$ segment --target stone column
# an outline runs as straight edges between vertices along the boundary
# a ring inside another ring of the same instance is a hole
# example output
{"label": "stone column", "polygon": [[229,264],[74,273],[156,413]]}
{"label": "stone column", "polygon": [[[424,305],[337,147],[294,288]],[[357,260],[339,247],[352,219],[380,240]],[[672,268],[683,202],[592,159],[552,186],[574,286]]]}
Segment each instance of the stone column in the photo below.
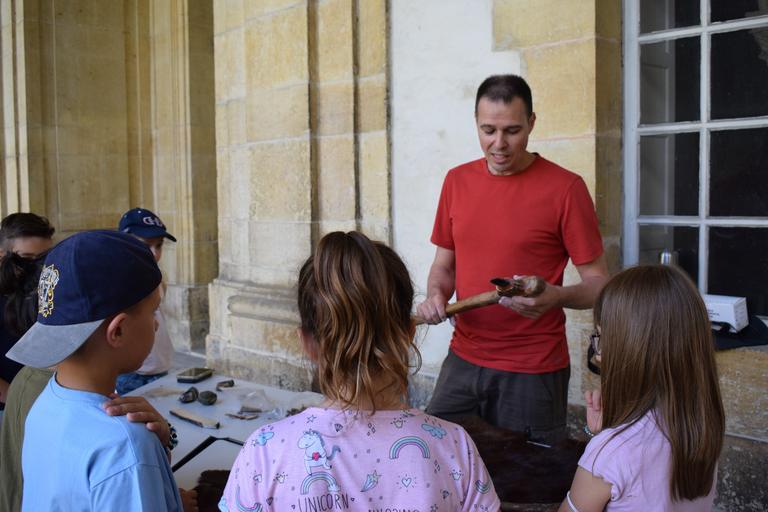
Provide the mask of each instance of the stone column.
{"label": "stone column", "polygon": [[276,2],[216,2],[214,8],[216,75],[216,133],[219,209],[219,276],[211,286],[211,330],[207,346],[209,363],[233,374],[291,389],[303,389],[309,385],[309,373],[296,332],[295,283],[298,270],[319,237],[332,230],[363,229],[376,238],[389,239],[389,189],[386,99],[386,8],[385,1],[325,0],[288,0]]}
{"label": "stone column", "polygon": [[[613,0],[595,0],[578,2],[507,0],[494,0],[494,42],[497,50],[516,50],[520,52],[522,73],[531,86],[537,122],[531,138],[530,149],[579,174],[583,177],[595,202],[609,265],[614,270],[620,266],[621,208],[622,198],[621,125],[621,3]],[[585,334],[592,329],[591,311],[566,310],[568,319],[567,330],[572,367],[569,402],[583,403],[582,390],[596,386],[585,364],[586,351]],[[571,265],[566,271],[566,283],[579,279],[575,269]]]}
{"label": "stone column", "polygon": [[152,2],[149,20],[151,37],[151,77],[154,205],[150,206],[160,216],[177,239],[177,243],[166,243],[162,265],[168,286],[167,294],[163,304],[171,337],[177,349],[203,352],[208,328],[208,285],[216,275],[217,258],[216,184],[214,114],[213,7],[212,1],[172,0]]}

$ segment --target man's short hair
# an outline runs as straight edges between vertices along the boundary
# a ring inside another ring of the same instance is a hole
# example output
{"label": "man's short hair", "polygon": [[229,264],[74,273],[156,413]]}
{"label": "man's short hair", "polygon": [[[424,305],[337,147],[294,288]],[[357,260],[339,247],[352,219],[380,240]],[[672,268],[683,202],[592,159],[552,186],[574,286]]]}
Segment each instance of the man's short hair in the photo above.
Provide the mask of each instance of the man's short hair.
{"label": "man's short hair", "polygon": [[55,232],[55,228],[50,223],[47,218],[33,213],[14,213],[3,218],[0,224],[0,247],[6,250],[10,250],[9,243],[15,238],[29,237],[52,238]]}
{"label": "man's short hair", "polygon": [[477,115],[477,110],[479,102],[483,97],[493,102],[501,101],[509,105],[518,96],[525,104],[528,117],[533,113],[532,98],[531,89],[525,80],[520,76],[511,74],[505,75],[494,75],[486,78],[478,88],[475,104],[475,115]]}

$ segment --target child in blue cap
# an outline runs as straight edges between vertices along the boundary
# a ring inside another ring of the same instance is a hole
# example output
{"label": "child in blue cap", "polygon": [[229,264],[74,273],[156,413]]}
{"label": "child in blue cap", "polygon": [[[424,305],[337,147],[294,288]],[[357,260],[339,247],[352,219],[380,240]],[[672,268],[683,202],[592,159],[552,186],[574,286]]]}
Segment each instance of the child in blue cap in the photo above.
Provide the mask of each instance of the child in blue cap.
{"label": "child in blue cap", "polygon": [[[166,327],[165,319],[159,307],[155,313],[158,326],[153,347],[151,352],[138,370],[118,376],[116,391],[121,395],[128,393],[139,387],[165,376],[171,367],[173,351],[173,345]],[[142,208],[134,208],[123,214],[119,222],[118,231],[132,235],[148,245],[157,263],[161,260],[164,242],[166,239],[176,242],[176,238],[169,233],[160,218],[149,210]],[[162,300],[165,290],[163,285],[160,290]]]}
{"label": "child in blue cap", "polygon": [[161,273],[149,248],[132,236],[111,231],[90,231],[76,234],[57,245],[47,256],[40,277],[37,321],[6,355],[20,363],[39,368],[57,366],[57,370],[27,415],[22,455],[24,482],[22,510],[144,510],[181,511],[182,503],[165,450],[156,436],[141,424],[130,423],[124,416],[105,416],[102,405],[113,391],[117,375],[136,370],[151,351],[156,325],[154,313],[159,304]]}

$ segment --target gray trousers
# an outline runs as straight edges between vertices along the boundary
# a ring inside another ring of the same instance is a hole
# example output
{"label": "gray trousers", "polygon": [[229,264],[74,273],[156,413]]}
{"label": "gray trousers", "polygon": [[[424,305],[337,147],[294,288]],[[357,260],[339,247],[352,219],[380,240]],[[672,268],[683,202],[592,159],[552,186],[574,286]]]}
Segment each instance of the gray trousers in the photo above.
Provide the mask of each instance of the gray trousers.
{"label": "gray trousers", "polygon": [[479,416],[490,424],[530,434],[530,439],[550,444],[566,438],[567,397],[570,367],[550,373],[532,374],[509,372],[477,366],[450,352],[444,361],[426,413],[451,421],[466,416]]}

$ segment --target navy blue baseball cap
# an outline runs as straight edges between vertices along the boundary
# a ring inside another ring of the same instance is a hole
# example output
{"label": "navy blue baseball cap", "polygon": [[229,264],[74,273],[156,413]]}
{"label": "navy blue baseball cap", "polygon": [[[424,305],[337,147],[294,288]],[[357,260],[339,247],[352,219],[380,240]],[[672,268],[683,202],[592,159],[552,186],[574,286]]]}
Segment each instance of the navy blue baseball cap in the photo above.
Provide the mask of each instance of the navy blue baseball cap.
{"label": "navy blue baseball cap", "polygon": [[158,216],[146,209],[140,208],[133,208],[125,213],[121,218],[119,224],[118,231],[125,233],[129,233],[144,238],[149,238],[164,237],[174,242],[177,241],[175,237],[168,233],[165,226]]}
{"label": "navy blue baseball cap", "polygon": [[106,319],[138,303],[152,293],[160,284],[162,275],[148,246],[134,237],[114,231],[85,231],[67,238],[52,249],[46,257],[38,285],[38,320],[5,356],[11,359],[31,367],[46,368],[59,363],[76,351]]}

